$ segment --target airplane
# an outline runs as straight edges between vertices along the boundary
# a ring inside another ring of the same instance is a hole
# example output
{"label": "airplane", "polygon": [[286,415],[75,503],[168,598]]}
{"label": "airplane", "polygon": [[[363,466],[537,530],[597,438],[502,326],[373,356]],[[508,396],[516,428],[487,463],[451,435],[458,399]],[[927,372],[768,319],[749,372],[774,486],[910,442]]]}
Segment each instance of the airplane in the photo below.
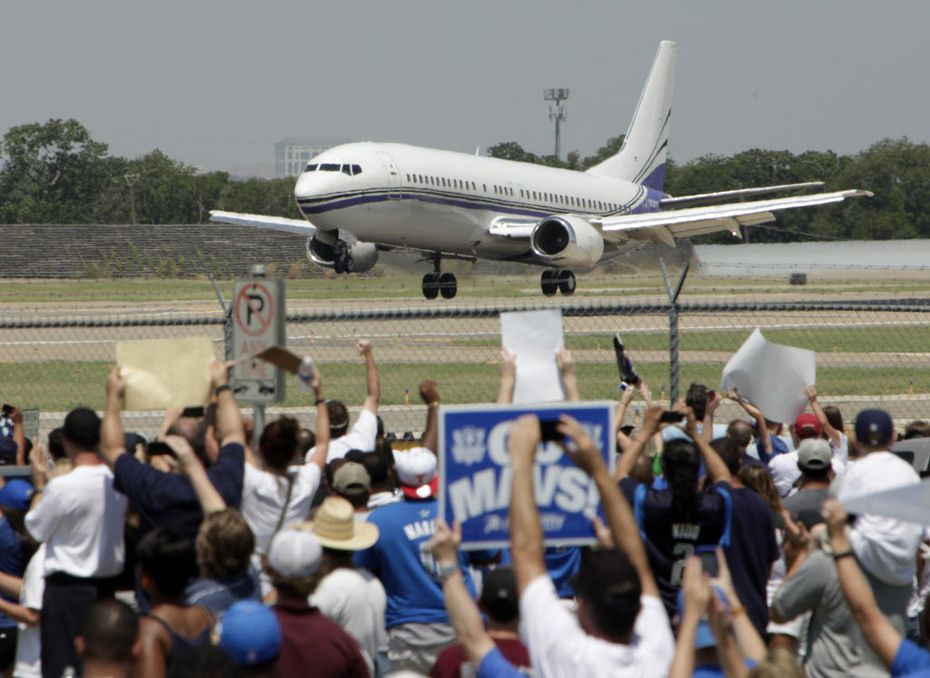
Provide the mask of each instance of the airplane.
{"label": "airplane", "polygon": [[[211,221],[306,234],[306,256],[315,264],[348,273],[368,271],[377,263],[379,252],[397,249],[416,251],[433,264],[433,271],[422,276],[422,295],[428,299],[456,297],[456,275],[441,270],[441,259],[516,261],[544,267],[539,282],[543,295],[572,295],[576,288],[575,270],[589,270],[600,262],[652,242],[675,246],[675,240],[725,230],[738,234],[741,228],[774,221],[776,211],[841,202],[848,198],[873,195],[860,189],[797,195],[800,190],[824,186],[819,182],[760,187],[676,197],[663,193],[678,43],[662,41],[619,152],[584,172],[401,144],[363,142],[334,146],[310,160],[296,182],[294,195],[304,220],[211,210]],[[794,193],[786,197],[738,201],[777,193]]]}

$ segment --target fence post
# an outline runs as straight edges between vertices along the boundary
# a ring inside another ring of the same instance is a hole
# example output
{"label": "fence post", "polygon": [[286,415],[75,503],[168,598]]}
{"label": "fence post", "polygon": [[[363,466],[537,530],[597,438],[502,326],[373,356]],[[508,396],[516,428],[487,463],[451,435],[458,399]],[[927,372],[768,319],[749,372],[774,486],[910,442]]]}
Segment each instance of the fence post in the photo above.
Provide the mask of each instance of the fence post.
{"label": "fence post", "polygon": [[232,306],[226,304],[223,294],[212,273],[210,279],[224,316],[223,330],[224,342],[224,358],[227,362],[232,359],[233,352],[232,333],[233,329],[232,322]]}
{"label": "fence post", "polygon": [[659,262],[668,298],[669,326],[669,398],[672,405],[678,400],[680,388],[679,343],[679,334],[678,321],[680,306],[677,300],[680,294],[689,269],[690,263],[686,263],[680,275],[676,287],[672,288],[667,268],[663,258]]}

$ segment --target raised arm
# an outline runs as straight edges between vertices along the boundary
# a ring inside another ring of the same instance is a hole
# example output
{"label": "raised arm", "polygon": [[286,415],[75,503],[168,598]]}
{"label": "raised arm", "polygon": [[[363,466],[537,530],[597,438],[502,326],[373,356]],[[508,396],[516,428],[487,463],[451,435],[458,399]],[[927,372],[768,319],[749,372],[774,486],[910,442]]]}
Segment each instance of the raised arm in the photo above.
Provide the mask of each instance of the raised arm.
{"label": "raised arm", "polygon": [[725,463],[722,459],[706,440],[701,436],[697,434],[694,416],[689,407],[686,410],[687,421],[686,432],[692,439],[697,447],[705,466],[707,472],[712,481],[716,482],[720,481],[732,483],[732,476]]}
{"label": "raised arm", "polygon": [[842,442],[842,432],[833,427],[818,400],[816,388],[813,384],[805,388],[805,394],[811,406],[821,425],[823,432],[827,434],[834,447],[839,447]]}
{"label": "raised arm", "polygon": [[718,576],[712,582],[722,589],[728,600],[731,618],[731,625],[738,645],[742,655],[756,662],[760,662],[765,658],[767,651],[766,645],[753,624],[740,600],[734,587],[723,549],[718,547],[716,552],[718,567]]}
{"label": "raised arm", "polygon": [[698,627],[707,610],[711,594],[709,583],[703,574],[700,559],[692,555],[687,559],[683,572],[681,586],[684,599],[684,609],[678,633],[674,655],[668,678],[690,678],[694,675],[695,653],[695,642]]}
{"label": "raised arm", "polygon": [[419,392],[422,400],[427,406],[427,413],[425,427],[421,440],[421,445],[436,454],[438,453],[438,411],[441,404],[441,398],[435,381],[428,379],[420,383],[419,388]]}
{"label": "raised arm", "polygon": [[859,566],[846,535],[847,512],[839,501],[831,499],[825,502],[822,507],[822,515],[826,522],[838,577],[842,590],[854,619],[866,640],[874,651],[887,666],[891,666],[898,651],[902,638],[880,610],[869,584]]}
{"label": "raised arm", "polygon": [[571,352],[563,347],[556,355],[556,359],[563,387],[564,395],[566,401],[576,402],[581,400],[580,392],[577,383],[575,360]]}
{"label": "raised arm", "polygon": [[100,453],[106,463],[112,468],[121,454],[125,452],[123,433],[120,416],[122,396],[125,388],[125,383],[120,375],[120,370],[119,366],[114,366],[109,372],[106,382],[106,395],[103,419],[101,423],[100,440]]}
{"label": "raised arm", "polygon": [[636,570],[639,577],[643,595],[659,597],[659,591],[649,564],[637,524],[628,503],[623,497],[611,476],[599,449],[576,420],[567,415],[561,415],[558,431],[571,440],[573,444],[565,447],[573,462],[593,479],[600,495],[601,503],[615,544],[625,553]]}
{"label": "raised arm", "polygon": [[476,669],[484,657],[496,646],[485,629],[480,612],[465,585],[458,558],[458,546],[461,541],[461,530],[457,523],[451,531],[443,519],[438,519],[433,537],[428,543],[437,565],[445,570],[442,582],[445,604],[449,619],[458,639],[464,646],[467,658]]}
{"label": "raised arm", "polygon": [[316,411],[316,441],[314,454],[308,462],[317,466],[322,470],[325,468],[330,440],[330,433],[329,414],[326,400],[323,396],[322,381],[319,369],[315,368],[311,387],[315,395]]}
{"label": "raised arm", "polygon": [[506,348],[502,348],[500,352],[500,368],[501,376],[498,394],[496,401],[497,404],[508,404],[512,403],[515,384],[516,366],[516,356]]}
{"label": "raised arm", "polygon": [[171,448],[177,459],[180,470],[189,480],[194,489],[205,515],[226,509],[226,504],[208,477],[200,461],[187,441],[179,436],[169,435],[164,438],[164,442]]}
{"label": "raised arm", "polygon": [[359,340],[356,345],[357,350],[364,358],[366,365],[367,396],[365,401],[363,407],[371,411],[372,413],[377,414],[380,397],[380,383],[373,353],[372,343],[367,340]]}
{"label": "raised arm", "polygon": [[718,393],[714,392],[713,396],[707,403],[705,410],[705,416],[703,422],[703,427],[700,436],[703,440],[710,442],[713,438],[714,421],[718,407],[722,401],[722,396]]}
{"label": "raised arm", "polygon": [[214,360],[211,365],[212,382],[216,399],[216,427],[222,446],[232,443],[238,443],[245,446],[245,429],[242,417],[228,382],[229,369],[235,364],[231,361],[225,362]]}
{"label": "raised arm", "polygon": [[771,438],[764,414],[760,409],[745,399],[741,397],[736,389],[732,389],[727,392],[727,397],[737,403],[756,423],[756,429],[759,441],[757,447],[759,454],[760,460],[767,463],[772,456],[773,450]]}
{"label": "raised arm", "polygon": [[13,425],[12,438],[17,447],[15,457],[15,465],[20,466],[25,465],[25,455],[26,439],[23,421],[23,415],[21,410],[18,406],[13,408],[10,417]]}
{"label": "raised arm", "polygon": [[658,431],[663,408],[657,405],[653,405],[646,408],[642,425],[628,445],[623,448],[614,473],[614,479],[618,481],[623,478],[629,476],[638,458],[651,437]]}
{"label": "raised arm", "polygon": [[519,594],[536,578],[547,573],[543,555],[543,537],[534,492],[533,469],[536,452],[541,440],[539,420],[535,415],[524,415],[512,424],[508,444],[513,468],[512,489],[509,516],[512,560]]}
{"label": "raised arm", "polygon": [[615,433],[619,433],[626,415],[627,410],[635,395],[635,389],[632,387],[627,387],[622,393],[615,410]]}

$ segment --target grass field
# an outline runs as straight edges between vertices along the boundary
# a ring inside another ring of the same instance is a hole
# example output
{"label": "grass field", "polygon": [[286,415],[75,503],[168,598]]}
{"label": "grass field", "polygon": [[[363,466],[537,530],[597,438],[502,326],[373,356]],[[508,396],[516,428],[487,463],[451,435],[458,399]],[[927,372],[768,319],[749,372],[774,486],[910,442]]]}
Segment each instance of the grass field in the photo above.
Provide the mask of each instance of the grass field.
{"label": "grass field", "polygon": [[[109,363],[50,361],[18,364],[0,364],[0,381],[3,385],[3,400],[28,408],[57,411],[66,410],[79,404],[100,409],[103,404],[103,386]],[[499,371],[496,365],[489,363],[389,363],[380,365],[383,405],[418,403],[418,384],[422,379],[431,378],[438,380],[445,403],[490,402],[496,397]],[[818,371],[818,390],[827,398],[832,394],[855,395],[886,395],[907,393],[912,384],[916,392],[930,392],[930,367],[921,369],[889,367],[866,368],[858,367],[835,368],[821,367]],[[364,401],[364,366],[354,362],[328,365],[323,368],[326,396],[342,399],[351,405]],[[603,363],[578,363],[578,378],[584,399],[614,399],[617,394],[617,372],[610,359]],[[722,365],[718,363],[694,363],[682,365],[680,381],[683,389],[692,381],[712,385],[719,383]],[[637,363],[638,372],[651,386],[657,398],[664,397],[669,383],[668,366],[663,363]],[[287,384],[287,407],[310,403],[310,395],[299,392],[292,377]]]}
{"label": "grass field", "polygon": [[[159,279],[105,279],[4,281],[0,288],[0,303],[50,303],[111,302],[130,303],[184,301],[213,301],[213,286],[205,279]],[[926,281],[874,279],[842,281],[832,280],[814,281],[803,287],[790,286],[785,279],[759,280],[703,277],[692,275],[685,288],[683,300],[690,296],[723,295],[731,294],[745,296],[803,293],[812,297],[834,297],[858,293],[880,293],[890,295],[925,294],[930,286]],[[420,277],[423,272],[419,270],[407,274],[365,278],[342,276],[329,278],[287,280],[287,298],[296,300],[421,298]],[[576,297],[622,298],[659,295],[664,297],[664,288],[660,276],[588,274],[580,276]],[[538,271],[532,271],[524,275],[503,276],[493,275],[460,275],[458,296],[479,298],[494,297],[542,298],[538,290]],[[233,281],[224,280],[218,282],[226,295],[231,291]]]}

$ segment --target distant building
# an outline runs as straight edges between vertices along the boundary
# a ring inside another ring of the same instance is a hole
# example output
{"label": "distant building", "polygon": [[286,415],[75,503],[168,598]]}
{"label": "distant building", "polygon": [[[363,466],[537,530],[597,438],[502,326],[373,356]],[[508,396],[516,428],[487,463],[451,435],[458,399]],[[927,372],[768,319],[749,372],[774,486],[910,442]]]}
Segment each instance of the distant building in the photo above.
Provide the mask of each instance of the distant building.
{"label": "distant building", "polygon": [[295,176],[300,174],[307,162],[313,157],[332,147],[352,141],[346,138],[288,138],[275,143],[275,161],[276,175],[280,177]]}

